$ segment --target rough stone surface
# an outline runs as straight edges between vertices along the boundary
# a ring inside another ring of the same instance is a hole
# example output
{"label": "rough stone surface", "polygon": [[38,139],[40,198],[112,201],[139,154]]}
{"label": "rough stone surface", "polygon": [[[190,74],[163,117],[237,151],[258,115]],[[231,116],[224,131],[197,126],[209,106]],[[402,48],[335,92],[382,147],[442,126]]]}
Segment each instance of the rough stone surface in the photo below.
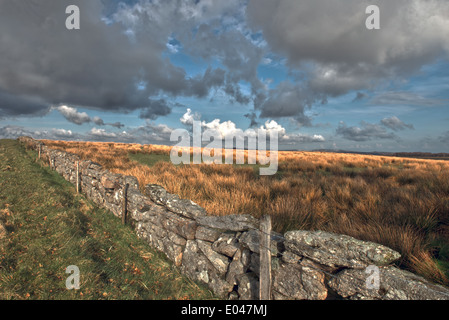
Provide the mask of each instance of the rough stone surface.
{"label": "rough stone surface", "polygon": [[196,220],[198,224],[209,228],[225,230],[238,232],[239,231],[245,231],[258,228],[258,220],[252,216],[248,215],[229,215],[225,216],[202,216],[197,218]]}
{"label": "rough stone surface", "polygon": [[191,240],[195,239],[195,236],[197,225],[195,221],[178,216],[170,212],[165,212],[161,216],[161,224],[165,229],[177,234],[186,239]]}
{"label": "rough stone surface", "polygon": [[449,300],[449,290],[441,286],[433,284],[423,278],[411,273],[397,268],[393,266],[387,267],[379,267],[380,275],[379,280],[379,287],[378,289],[371,284],[371,289],[368,285],[370,284],[368,277],[372,276],[372,272],[365,272],[365,270],[355,269],[346,269],[337,274],[334,278],[329,281],[329,286],[344,298],[358,300]]}
{"label": "rough stone surface", "polygon": [[302,257],[295,254],[289,251],[285,251],[282,256],[282,261],[286,263],[291,263],[295,264],[300,262],[302,258]]}
{"label": "rough stone surface", "polygon": [[199,248],[206,257],[216,269],[220,275],[225,276],[226,273],[230,262],[228,258],[218,253],[212,249],[212,245],[208,242],[200,240],[196,240]]}
{"label": "rough stone surface", "polygon": [[192,279],[207,284],[217,296],[224,298],[233,290],[233,285],[226,282],[223,278],[219,276],[216,268],[212,265],[210,261],[203,253],[196,240],[188,240],[183,255],[183,259],[181,269],[181,271],[188,275]]}
{"label": "rough stone surface", "polygon": [[387,265],[400,258],[400,254],[390,248],[371,242],[362,241],[346,235],[341,235],[320,231],[290,231],[285,234],[286,239],[285,244],[286,249],[298,255],[307,257],[322,264],[334,267],[341,266],[355,268],[364,268],[369,265]]}
{"label": "rough stone surface", "polygon": [[226,281],[236,286],[237,282],[237,277],[241,275],[246,273],[248,269],[250,263],[251,255],[250,251],[245,248],[243,249],[238,249],[236,253],[235,253],[231,262],[229,265],[227,274],[226,275]]}
{"label": "rough stone surface", "polygon": [[281,264],[280,267],[273,272],[273,291],[280,293],[282,296],[286,296],[298,300],[324,300],[327,296],[327,290],[325,284],[325,277],[324,273],[320,272],[306,264],[303,265],[299,264]]}
{"label": "rough stone surface", "polygon": [[213,250],[226,256],[232,258],[239,248],[239,243],[235,233],[224,233],[219,236],[219,238],[213,243],[212,248]]}
{"label": "rough stone surface", "polygon": [[151,200],[158,204],[163,205],[169,210],[177,214],[179,214],[188,218],[196,218],[207,214],[204,208],[199,206],[191,200],[180,199],[178,195],[174,195],[167,192],[162,186],[154,184],[150,184],[145,186],[145,193],[149,196]]}
{"label": "rough stone surface", "polygon": [[240,296],[240,300],[258,300],[259,298],[259,278],[253,273],[246,273],[238,276],[237,276],[236,280],[238,287],[238,291]]}
{"label": "rough stone surface", "polygon": [[105,189],[116,189],[120,188],[120,185],[118,181],[119,176],[118,175],[110,174],[106,174],[101,177],[100,181],[102,185]]}
{"label": "rough stone surface", "polygon": [[[250,230],[243,234],[240,238],[240,243],[248,248],[253,252],[260,253],[259,243],[260,239],[260,232],[257,230]],[[275,256],[284,250],[284,237],[280,234],[275,232],[271,232],[270,242],[271,246],[270,245],[271,256]]]}
{"label": "rough stone surface", "polygon": [[222,230],[208,228],[203,226],[198,226],[196,231],[195,238],[201,240],[209,241],[210,242],[214,242],[219,238],[222,233]]}

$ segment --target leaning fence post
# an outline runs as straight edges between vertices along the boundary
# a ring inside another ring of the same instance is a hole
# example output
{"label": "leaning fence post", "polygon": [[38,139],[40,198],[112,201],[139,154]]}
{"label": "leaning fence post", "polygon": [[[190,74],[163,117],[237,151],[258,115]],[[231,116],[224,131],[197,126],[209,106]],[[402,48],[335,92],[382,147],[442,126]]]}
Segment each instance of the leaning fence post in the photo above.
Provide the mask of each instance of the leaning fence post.
{"label": "leaning fence post", "polygon": [[260,248],[260,271],[259,296],[260,300],[270,300],[271,296],[271,250],[270,252],[271,244],[270,237],[272,228],[271,223],[271,216],[265,214],[260,221],[260,238],[259,242]]}
{"label": "leaning fence post", "polygon": [[129,186],[129,185],[127,182],[126,184],[123,191],[122,214],[122,224],[126,224],[127,208],[127,194]]}

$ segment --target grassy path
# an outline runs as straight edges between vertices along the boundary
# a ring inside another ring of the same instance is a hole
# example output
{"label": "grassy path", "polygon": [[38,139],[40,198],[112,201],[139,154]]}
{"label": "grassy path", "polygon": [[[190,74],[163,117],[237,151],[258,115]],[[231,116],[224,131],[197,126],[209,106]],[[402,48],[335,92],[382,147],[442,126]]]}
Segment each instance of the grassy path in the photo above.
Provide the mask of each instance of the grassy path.
{"label": "grassy path", "polygon": [[[6,226],[7,234],[0,242],[0,299],[214,299],[209,290],[190,281],[179,273],[165,257],[151,248],[137,237],[129,226],[123,226],[119,219],[106,211],[95,206],[83,196],[75,194],[74,187],[56,173],[36,162],[36,153],[24,149],[17,140],[0,140],[0,221]],[[65,272],[69,265],[76,265],[80,271],[80,290],[70,290],[66,289],[66,280],[70,275]]]}

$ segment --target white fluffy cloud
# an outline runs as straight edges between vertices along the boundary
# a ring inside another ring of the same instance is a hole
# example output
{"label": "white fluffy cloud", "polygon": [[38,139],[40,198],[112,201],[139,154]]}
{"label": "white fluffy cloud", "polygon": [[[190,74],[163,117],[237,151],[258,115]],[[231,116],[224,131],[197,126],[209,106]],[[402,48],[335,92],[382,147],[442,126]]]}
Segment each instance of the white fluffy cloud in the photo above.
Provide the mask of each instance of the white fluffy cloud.
{"label": "white fluffy cloud", "polygon": [[237,137],[245,137],[252,136],[258,132],[262,132],[268,136],[272,132],[276,132],[280,143],[290,144],[303,143],[324,142],[325,138],[321,135],[309,135],[298,133],[287,134],[286,130],[284,127],[274,120],[268,120],[262,125],[255,129],[248,129],[244,130],[240,128],[232,121],[221,121],[219,118],[209,122],[204,121],[200,121],[201,115],[197,113],[192,115],[192,109],[187,109],[187,111],[180,119],[181,123],[191,126],[194,121],[199,121],[203,130],[212,130],[219,133],[223,139],[230,136]]}

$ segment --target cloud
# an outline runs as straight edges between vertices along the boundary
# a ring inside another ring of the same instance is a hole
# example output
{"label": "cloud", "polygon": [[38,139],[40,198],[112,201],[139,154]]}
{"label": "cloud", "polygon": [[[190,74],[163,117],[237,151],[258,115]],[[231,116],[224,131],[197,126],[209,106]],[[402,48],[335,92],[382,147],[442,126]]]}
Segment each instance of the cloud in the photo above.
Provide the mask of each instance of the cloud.
{"label": "cloud", "polygon": [[170,140],[170,136],[173,130],[173,129],[163,124],[155,124],[150,121],[147,121],[146,124],[130,131],[130,134],[136,137],[137,141],[148,144],[149,143],[163,144],[167,144],[167,145],[171,144]]}
{"label": "cloud", "polygon": [[449,143],[449,131],[446,132],[442,135],[439,137],[439,141],[445,143]]}
{"label": "cloud", "polygon": [[259,124],[257,120],[257,114],[254,112],[250,112],[250,113],[243,115],[247,118],[250,119],[251,123],[250,121],[250,126],[251,128],[259,125]]}
{"label": "cloud", "polygon": [[[249,0],[247,11],[249,22],[254,31],[261,31],[270,49],[276,54],[287,57],[286,65],[293,74],[298,74],[298,79],[293,88],[287,88],[282,84],[270,93],[267,101],[261,103],[262,117],[274,116],[279,109],[279,117],[293,116],[305,119],[305,107],[315,103],[326,102],[326,98],[339,96],[352,92],[375,88],[389,80],[402,80],[419,71],[422,67],[439,59],[448,57],[449,49],[448,39],[449,35],[449,2],[442,0],[427,1],[421,0],[373,1],[369,3],[379,5],[381,13],[381,29],[374,31],[365,28],[367,2],[356,0],[334,1],[318,0]],[[285,99],[289,91],[291,99]],[[288,105],[282,101],[289,101]]]}
{"label": "cloud", "polygon": [[50,111],[50,106],[41,98],[39,96],[15,94],[4,90],[0,87],[0,119],[5,117],[24,116],[42,116],[46,114]]}
{"label": "cloud", "polygon": [[21,136],[29,136],[35,139],[65,140],[78,140],[81,136],[72,132],[73,131],[62,129],[40,130],[36,130],[25,128],[20,126],[16,126],[8,125],[0,128],[0,138],[5,139],[16,139]]}
{"label": "cloud", "polygon": [[[78,112],[77,108],[69,107],[64,105],[62,106],[57,107],[53,108],[55,109],[61,113],[64,117],[68,121],[75,124],[80,125],[91,122],[91,119],[86,112]],[[96,118],[96,119],[98,123],[100,119]]]}
{"label": "cloud", "polygon": [[148,106],[145,108],[141,110],[139,117],[142,119],[149,119],[153,120],[162,115],[166,115],[170,113],[171,113],[171,108],[168,103],[165,99],[161,99],[157,100],[149,100]]}
{"label": "cloud", "polygon": [[185,125],[191,126],[193,125],[193,121],[200,121],[201,116],[199,113],[195,113],[193,114],[191,109],[189,108],[187,108],[187,110],[185,114],[180,118],[180,122]]}
{"label": "cloud", "polygon": [[118,134],[114,133],[108,132],[104,129],[102,129],[92,128],[87,134],[90,136],[98,138],[116,138]]}
{"label": "cloud", "polygon": [[93,128],[84,134],[79,134],[79,139],[85,141],[111,142],[134,143],[138,142],[138,137],[125,131],[119,132],[110,132],[102,128],[101,129]]}
{"label": "cloud", "polygon": [[299,125],[307,126],[311,126],[311,118],[305,114],[306,109],[310,109],[314,103],[319,102],[323,103],[324,96],[318,95],[308,88],[299,86],[289,81],[283,81],[274,89],[270,90],[268,96],[260,105],[257,109],[261,111],[260,117],[265,118],[276,118],[293,117]]}
{"label": "cloud", "polygon": [[388,91],[390,92],[385,92],[375,96],[370,102],[371,104],[384,105],[405,105],[426,106],[433,106],[440,105],[444,102],[437,99],[433,99],[427,98],[412,92],[398,92]]}
{"label": "cloud", "polygon": [[351,101],[354,102],[355,102],[363,100],[366,96],[367,95],[361,92],[357,92],[356,97]]}
{"label": "cloud", "polygon": [[71,138],[75,136],[71,130],[59,129],[52,129],[51,131],[51,135],[55,137],[64,139],[65,138]]}
{"label": "cloud", "polygon": [[118,129],[120,129],[124,127],[125,125],[120,122],[109,123],[105,123],[104,120],[97,116],[96,116],[91,119],[97,126],[106,126],[106,125],[114,127]]}
{"label": "cloud", "polygon": [[277,132],[279,143],[290,144],[324,142],[325,138],[321,135],[309,135],[298,133],[287,134],[286,130],[284,127],[274,120],[268,120],[263,124],[253,129],[244,130],[240,128],[232,121],[223,121],[219,119],[215,119],[209,122],[204,121],[200,121],[201,115],[197,113],[193,114],[191,109],[187,109],[187,112],[180,118],[180,122],[189,126],[193,125],[193,121],[199,121],[203,130],[211,130],[217,133],[224,139],[227,137],[233,137],[242,138],[252,136],[258,132],[264,132],[267,136],[272,132]]}
{"label": "cloud", "polygon": [[407,124],[405,123],[395,116],[393,116],[389,118],[385,118],[381,120],[381,124],[388,128],[393,130],[395,131],[409,129],[414,129],[414,126],[411,124]]}
{"label": "cloud", "polygon": [[[57,1],[43,0],[38,2],[30,0],[15,2],[0,0],[0,30],[8,30],[8,36],[0,37],[2,52],[0,59],[0,117],[45,114],[51,105],[69,105],[105,111],[127,112],[143,108],[143,118],[152,119],[169,114],[171,105],[155,107],[156,100],[147,99],[165,94],[174,97],[179,95],[205,97],[211,88],[224,85],[224,73],[229,72],[222,69],[210,69],[201,75],[189,76],[183,68],[173,64],[163,55],[167,50],[167,43],[173,34],[178,34],[190,49],[202,41],[192,33],[196,26],[221,21],[225,15],[231,16],[241,5],[239,1],[228,1],[224,4],[207,1],[134,1],[128,4],[111,1],[76,1],[81,11],[81,29],[75,32],[65,29],[65,8],[73,2],[66,0]],[[239,48],[231,46],[232,36],[225,31],[221,40],[227,40],[214,55],[222,56],[227,67],[235,64],[233,72],[245,73],[239,67],[248,68],[248,57],[242,56],[239,63],[229,55],[239,52]],[[215,29],[209,28],[200,34],[214,40],[213,44],[218,44],[220,39],[214,37]],[[84,120],[70,117],[70,119],[79,122]],[[234,83],[239,80],[235,77],[230,77]]]}
{"label": "cloud", "polygon": [[104,126],[105,124],[103,120],[104,119],[99,118],[101,117],[96,116],[92,118],[92,120],[96,125],[100,126]]}
{"label": "cloud", "polygon": [[0,137],[3,139],[15,139],[21,136],[30,136],[34,138],[39,138],[41,134],[39,131],[36,131],[28,129],[18,126],[13,126],[9,125],[4,127],[0,128]]}
{"label": "cloud", "polygon": [[375,139],[397,139],[396,135],[387,131],[384,127],[378,124],[372,124],[362,121],[361,123],[361,127],[354,127],[356,126],[348,127],[344,122],[340,122],[338,127],[336,131],[336,135],[343,137],[345,139],[355,141],[369,141]]}
{"label": "cloud", "polygon": [[[367,2],[356,0],[340,2],[324,0],[233,0],[226,1],[190,0],[76,1],[82,12],[81,29],[75,32],[65,29],[65,9],[72,1],[28,0],[18,1],[0,0],[0,29],[9,31],[0,40],[0,119],[24,115],[34,116],[45,115],[51,106],[73,106],[107,112],[127,112],[139,110],[141,119],[152,120],[169,115],[176,105],[172,102],[179,96],[206,99],[218,92],[238,104],[254,106],[254,110],[245,110],[253,127],[269,119],[293,118],[300,126],[312,126],[313,117],[307,112],[317,104],[325,104],[329,98],[357,91],[356,101],[363,98],[361,93],[392,80],[403,80],[439,58],[448,58],[449,4],[446,0],[408,0],[386,1],[374,0],[369,4],[379,4],[381,11],[381,30],[371,31],[365,28]],[[439,102],[417,95],[391,92],[374,98],[372,102],[390,104],[432,105]],[[289,80],[269,84],[259,76],[259,67],[269,63],[271,69],[281,61]],[[68,120],[78,124],[88,122],[80,113],[67,115]],[[102,123],[102,119],[90,118],[97,127],[108,125],[121,129],[122,123]],[[190,59],[195,66],[186,65],[184,58]],[[183,57],[172,61],[173,56]]]}

